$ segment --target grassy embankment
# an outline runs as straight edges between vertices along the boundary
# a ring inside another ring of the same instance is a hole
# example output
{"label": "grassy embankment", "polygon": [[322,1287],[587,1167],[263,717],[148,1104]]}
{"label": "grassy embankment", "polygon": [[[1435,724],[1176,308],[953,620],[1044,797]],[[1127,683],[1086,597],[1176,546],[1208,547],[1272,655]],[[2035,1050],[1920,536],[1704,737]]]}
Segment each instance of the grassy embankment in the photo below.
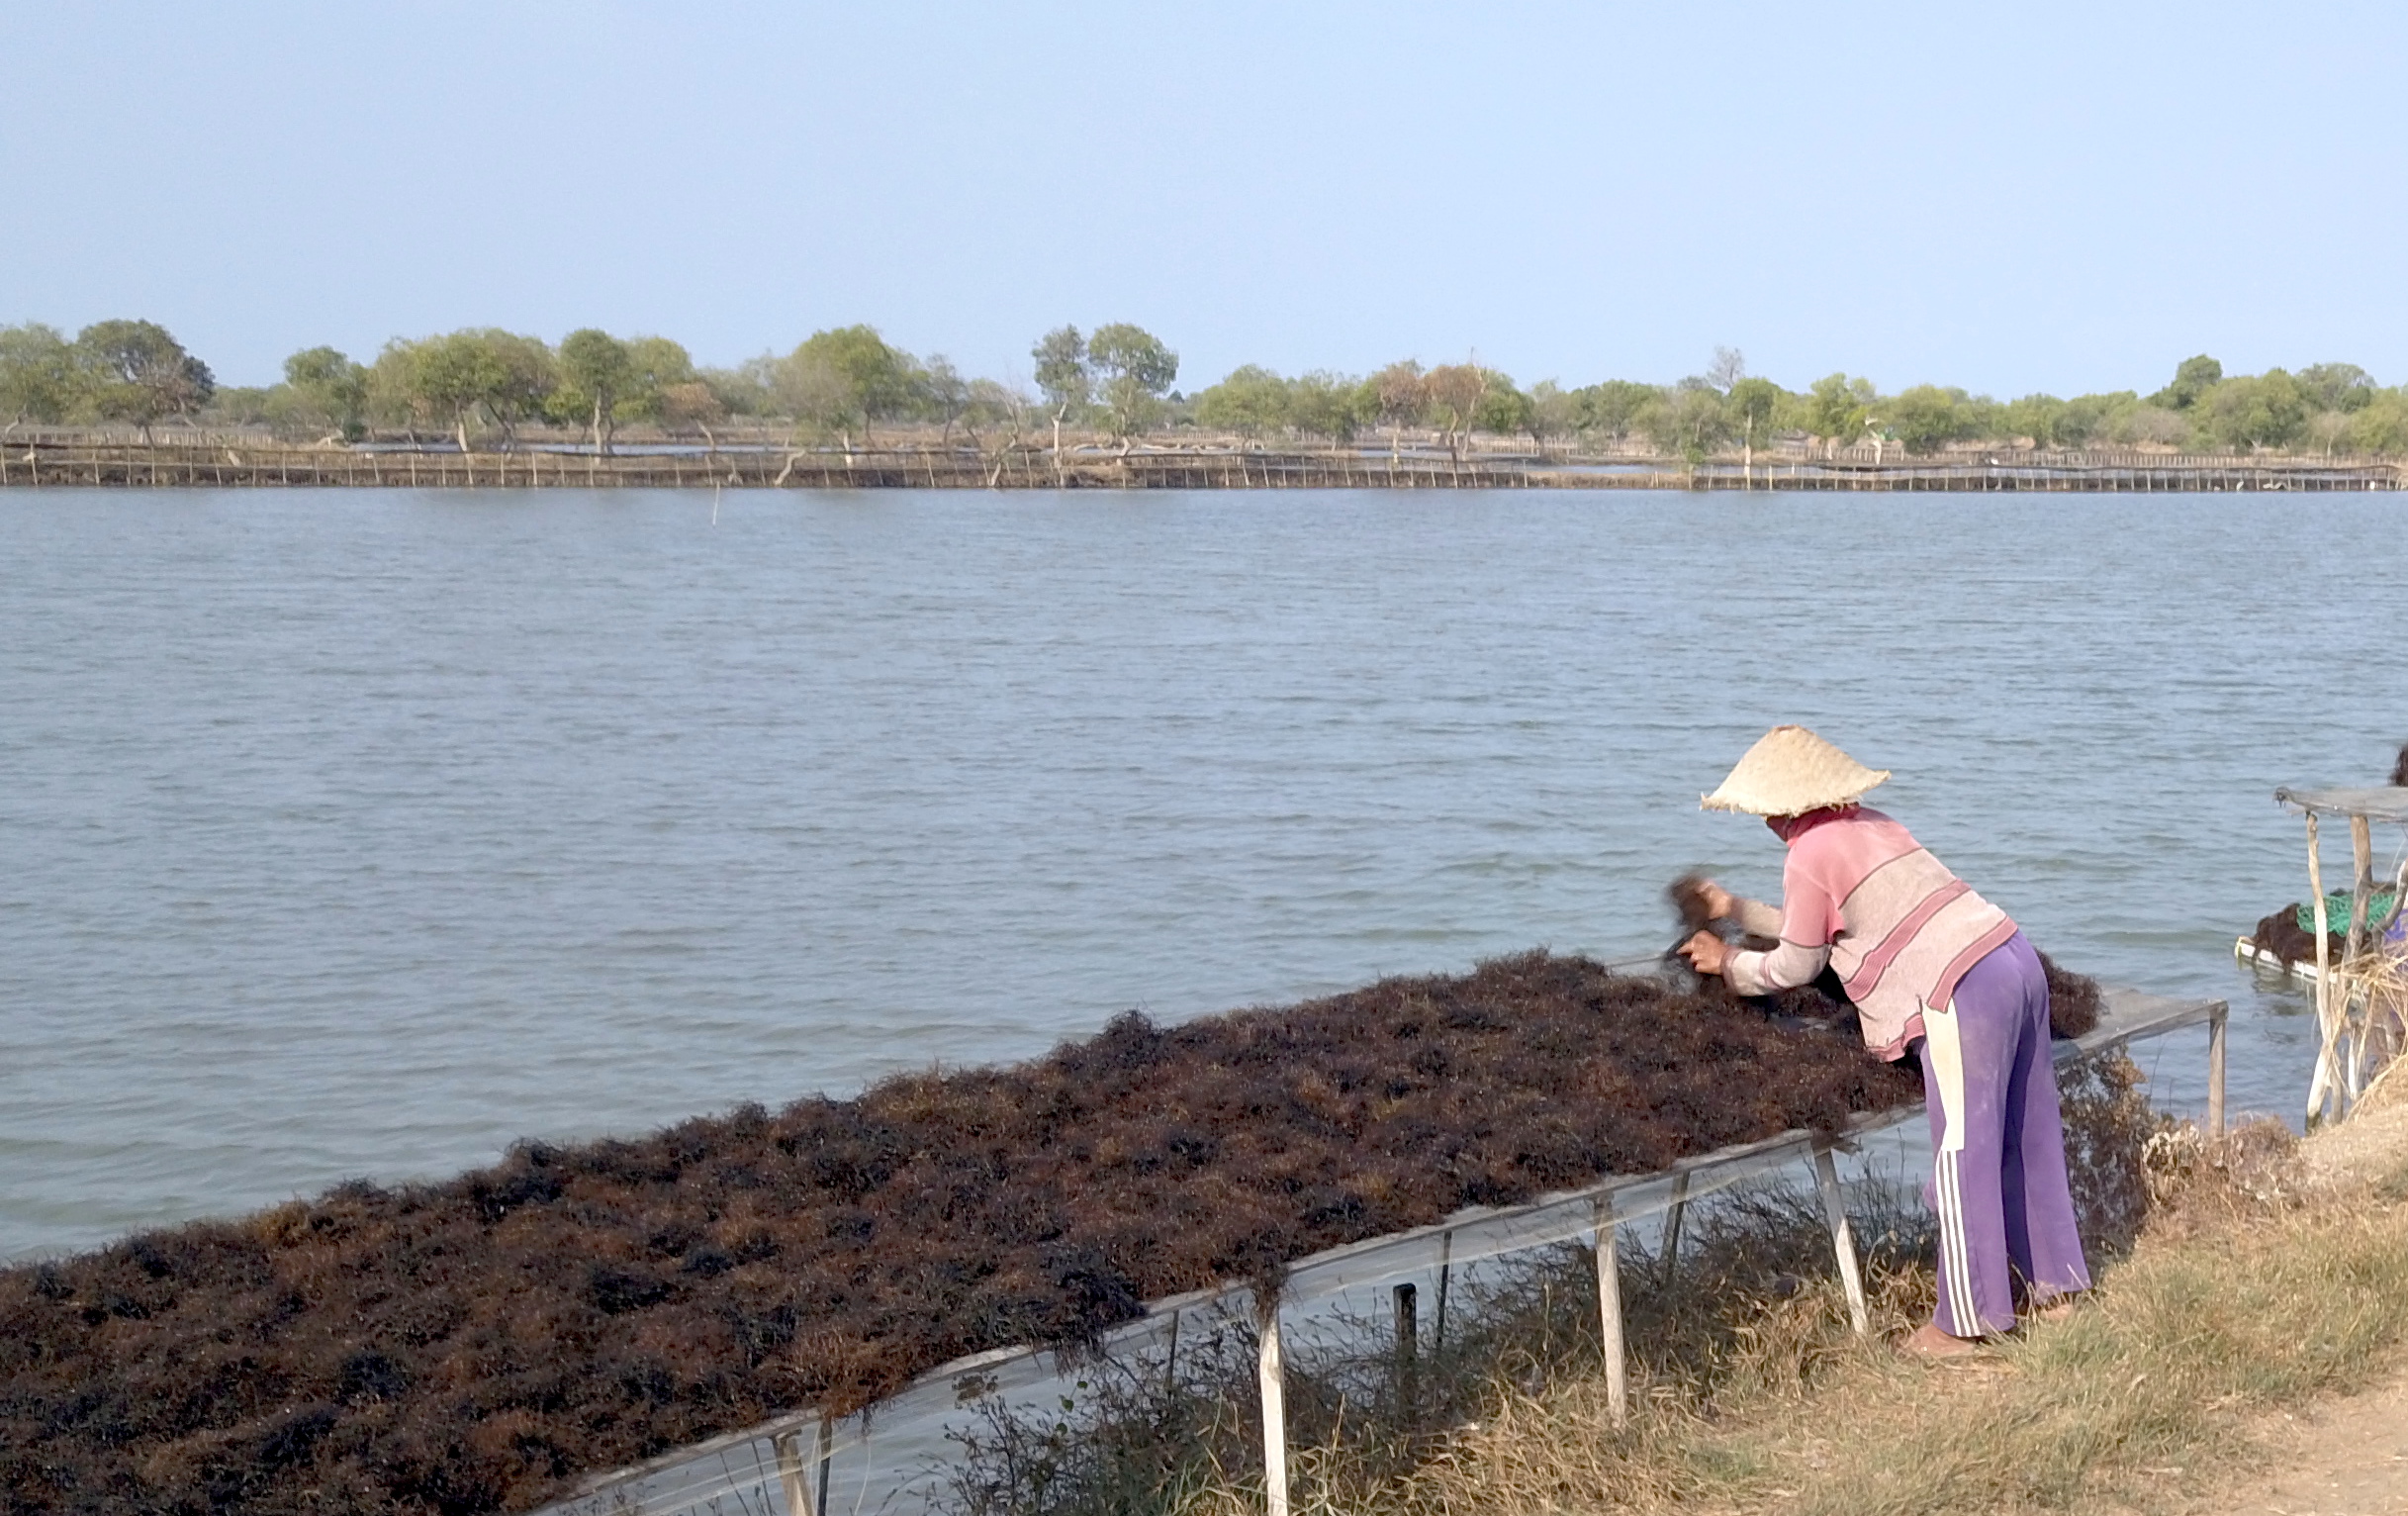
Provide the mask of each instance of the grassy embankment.
{"label": "grassy embankment", "polygon": [[[1938,1367],[1852,1339],[1835,1286],[1816,1283],[1786,1298],[1762,1296],[1704,1374],[1656,1373],[1636,1392],[1630,1426],[1615,1427],[1600,1377],[1577,1374],[1535,1390],[1493,1385],[1482,1415],[1409,1471],[1372,1477],[1333,1446],[1306,1460],[1302,1508],[1385,1516],[1730,1510],[1888,1516],[1962,1510],[2146,1509],[2190,1497],[2262,1457],[2268,1412],[2362,1387],[2408,1366],[2408,1102],[2399,1102],[2293,1149],[2275,1128],[2257,1127],[2158,1178],[2167,1198],[2130,1256],[2104,1270],[2090,1301],[2067,1322],[2039,1325],[1984,1356]],[[1878,1322],[1895,1335],[1929,1310],[1930,1280],[1922,1269],[1887,1267],[1878,1273]],[[1197,1516],[1257,1506],[1248,1491],[1224,1484],[1188,1503]]]}

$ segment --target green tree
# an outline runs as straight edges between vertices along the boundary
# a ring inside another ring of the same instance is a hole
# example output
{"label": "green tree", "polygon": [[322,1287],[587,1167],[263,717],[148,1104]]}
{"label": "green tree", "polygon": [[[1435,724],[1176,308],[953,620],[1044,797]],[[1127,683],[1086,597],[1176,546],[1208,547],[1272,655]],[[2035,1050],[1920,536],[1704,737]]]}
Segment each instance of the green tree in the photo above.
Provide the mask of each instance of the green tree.
{"label": "green tree", "polygon": [[2066,409],[2066,402],[2052,395],[2037,392],[2008,402],[2003,409],[2001,423],[2006,440],[2029,438],[2037,449],[2053,446],[2058,426]]}
{"label": "green tree", "polygon": [[1095,376],[1089,364],[1088,344],[1074,326],[1066,325],[1045,333],[1031,349],[1035,365],[1034,378],[1052,413],[1054,452],[1060,472],[1061,432],[1065,421],[1084,410],[1091,398]]}
{"label": "green tree", "polygon": [[2188,410],[2221,382],[2224,376],[2221,363],[2210,355],[2200,354],[2184,360],[2178,365],[2173,382],[2165,389],[2150,397],[2150,403],[2167,410],[2179,412]]}
{"label": "green tree", "polygon": [[1829,451],[1851,444],[1866,434],[1877,393],[1871,380],[1835,372],[1810,384],[1806,397],[1806,427],[1811,434],[1822,439]]}
{"label": "green tree", "polygon": [[1436,424],[1452,458],[1459,464],[1463,447],[1483,400],[1489,395],[1489,373],[1474,363],[1436,366],[1422,379],[1428,417]]}
{"label": "green tree", "polygon": [[1680,457],[1694,470],[1730,436],[1731,427],[1723,396],[1704,378],[1690,378],[1668,390],[1641,416],[1640,423],[1659,452]]}
{"label": "green tree", "polygon": [[778,407],[777,383],[783,359],[765,352],[730,368],[708,368],[697,370],[695,379],[709,388],[725,414],[731,417],[763,418],[776,414]]}
{"label": "green tree", "polygon": [[1883,404],[1884,421],[1910,454],[1927,455],[1938,451],[1947,444],[1981,434],[1981,420],[1965,391],[1926,384],[1910,387]]}
{"label": "green tree", "polygon": [[783,366],[781,391],[794,406],[797,417],[836,430],[867,429],[878,420],[907,414],[916,399],[916,365],[908,354],[887,344],[873,327],[858,325],[816,332],[796,347]]}
{"label": "green tree", "polygon": [[689,351],[676,340],[659,336],[640,336],[625,341],[632,381],[620,411],[625,416],[667,420],[666,397],[670,390],[697,382],[697,374]]}
{"label": "green tree", "polygon": [[1116,323],[1098,328],[1087,340],[1087,356],[1114,435],[1122,441],[1124,453],[1136,434],[1151,425],[1159,413],[1162,400],[1177,376],[1177,355],[1152,334],[1132,324]]}
{"label": "green tree", "polygon": [[2055,446],[2070,449],[2083,448],[2104,433],[2110,416],[2120,406],[2138,405],[2138,397],[2131,391],[2078,396],[2066,402],[2053,420],[2050,440]]}
{"label": "green tree", "polygon": [[2288,373],[2276,367],[2260,376],[2225,379],[2206,395],[2203,406],[2205,431],[2218,443],[2241,450],[2285,448],[2303,438],[2308,413],[2307,399]]}
{"label": "green tree", "polygon": [[2176,412],[2141,399],[2129,391],[2117,396],[2100,397],[2108,402],[2092,437],[2127,446],[2164,446],[2183,444],[2192,437],[2194,412]]}
{"label": "green tree", "polygon": [[922,403],[930,417],[941,423],[943,443],[950,446],[951,431],[966,416],[971,400],[970,382],[963,377],[949,359],[940,353],[931,356],[920,372],[917,385]]}
{"label": "green tree", "polygon": [[1603,433],[1617,446],[1640,428],[1640,420],[1650,409],[1662,403],[1662,392],[1655,386],[1630,381],[1609,380],[1577,391],[1581,406],[1582,429]]}
{"label": "green tree", "polygon": [[1530,409],[1528,428],[1543,453],[1547,440],[1569,435],[1581,429],[1585,411],[1578,393],[1564,390],[1556,380],[1548,379],[1533,385],[1528,393]]}
{"label": "green tree", "polygon": [[427,413],[444,418],[463,452],[470,451],[469,423],[480,410],[504,432],[506,446],[513,442],[518,424],[541,410],[558,383],[551,351],[540,340],[494,329],[460,331],[418,341],[390,343],[371,376],[371,392],[399,393],[414,414]]}
{"label": "green tree", "polygon": [[[692,360],[684,345],[666,337],[646,336],[621,340],[596,329],[584,329],[565,337],[559,352],[560,384],[549,394],[547,409],[560,421],[580,421],[589,426],[598,455],[608,455],[619,423],[636,419],[669,420],[668,393],[698,383]],[[703,424],[725,415],[725,405],[714,397],[708,406],[697,406],[698,396],[687,393],[680,403],[677,420],[682,425]]]}
{"label": "green tree", "polygon": [[1292,424],[1293,396],[1289,382],[1262,366],[1249,364],[1239,368],[1195,397],[1195,417],[1203,426],[1252,438],[1284,429]]}
{"label": "green tree", "polygon": [[10,426],[28,422],[58,423],[67,420],[88,393],[88,375],[73,345],[56,330],[39,323],[0,329],[0,415]]}
{"label": "green tree", "polygon": [[367,370],[368,417],[373,424],[406,427],[415,444],[419,424],[433,422],[417,373],[422,360],[424,343],[400,338],[389,339]]}
{"label": "green tree", "polygon": [[1529,397],[1520,390],[1508,376],[1499,371],[1487,370],[1485,387],[1475,405],[1470,420],[1472,427],[1494,435],[1511,437],[1533,432],[1535,424],[1534,406]]}
{"label": "green tree", "polygon": [[113,320],[89,325],[78,333],[74,346],[93,377],[92,401],[100,416],[136,423],[147,442],[153,422],[166,415],[188,416],[210,401],[217,385],[207,365],[189,353],[162,327],[146,321]]}
{"label": "green tree", "polygon": [[818,434],[843,435],[849,449],[851,434],[863,422],[856,394],[840,372],[823,356],[795,352],[778,361],[772,385],[772,407]]}
{"label": "green tree", "polygon": [[469,452],[468,423],[479,408],[508,388],[511,378],[499,353],[475,332],[466,331],[428,338],[417,344],[407,374],[413,397],[422,407],[446,417],[462,453]]}
{"label": "green tree", "polygon": [[1301,432],[1325,437],[1341,446],[1352,440],[1364,420],[1365,387],[1362,382],[1325,371],[1314,371],[1289,382],[1289,424]]}
{"label": "green tree", "polygon": [[285,360],[281,398],[271,394],[267,407],[271,419],[284,420],[310,430],[338,433],[349,441],[363,437],[369,395],[369,371],[332,346],[321,346],[294,353]]}
{"label": "green tree", "polygon": [[2369,397],[2367,403],[2351,414],[2348,440],[2354,450],[2366,454],[2393,456],[2408,454],[2408,389],[2375,390]]}
{"label": "green tree", "polygon": [[588,412],[596,455],[608,457],[619,407],[638,386],[637,370],[627,344],[598,329],[579,329],[563,339],[558,355],[564,383],[557,397],[563,410]]}
{"label": "green tree", "polygon": [[1007,431],[1007,446],[1016,447],[1020,444],[1031,404],[1030,398],[1019,388],[988,378],[976,378],[969,382],[964,424],[974,445],[979,445],[979,432],[990,428]]}
{"label": "green tree", "polygon": [[1770,436],[1774,420],[1783,405],[1784,393],[1776,384],[1759,377],[1739,377],[1731,383],[1726,398],[1730,423],[1741,436],[1743,448],[1743,480],[1752,480],[1753,445],[1759,435]]}
{"label": "green tree", "polygon": [[1404,360],[1387,366],[1365,381],[1366,401],[1370,414],[1390,428],[1392,464],[1401,456],[1401,430],[1404,426],[1418,424],[1430,405],[1429,380],[1418,361]]}
{"label": "green tree", "polygon": [[544,414],[559,383],[558,362],[549,346],[542,339],[498,329],[482,329],[473,334],[494,352],[505,377],[500,387],[486,400],[486,410],[503,431],[506,447],[514,448],[517,427],[523,423]]}
{"label": "green tree", "polygon": [[2319,363],[2303,368],[2293,378],[2312,409],[2323,411],[2355,412],[2369,403],[2378,390],[2371,377],[2358,365],[2346,363]]}

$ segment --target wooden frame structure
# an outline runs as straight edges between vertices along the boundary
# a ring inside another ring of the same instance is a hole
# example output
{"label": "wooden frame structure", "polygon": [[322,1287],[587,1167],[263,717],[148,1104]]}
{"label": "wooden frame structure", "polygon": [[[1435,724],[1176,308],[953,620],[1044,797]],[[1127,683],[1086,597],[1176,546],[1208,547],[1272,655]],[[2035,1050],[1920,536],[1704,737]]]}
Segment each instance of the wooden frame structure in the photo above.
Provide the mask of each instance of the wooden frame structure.
{"label": "wooden frame structure", "polygon": [[[2376,1003],[2380,997],[2368,993],[2367,975],[2381,960],[2381,939],[2391,920],[2371,922],[2368,909],[2375,890],[2370,829],[2377,820],[2408,826],[2408,788],[2276,789],[2275,802],[2304,815],[2316,960],[2312,984],[2320,1037],[2304,1114],[2309,1126],[2346,1116],[2380,1064],[2400,1051],[2401,1031],[2399,1008]],[[2323,883],[2319,823],[2323,816],[2349,821],[2354,869],[2350,917],[2340,962],[2332,961],[2330,906]],[[2395,880],[2391,918],[2397,918],[2401,899],[2408,896],[2408,860],[2404,860]]]}
{"label": "wooden frame structure", "polygon": [[[1240,1283],[1154,1301],[1145,1315],[1107,1339],[1106,1349],[1166,1338],[1174,1355],[1182,1312],[1244,1302],[1256,1334],[1256,1373],[1264,1445],[1265,1516],[1291,1516],[1281,1315],[1302,1296],[1328,1298],[1424,1268],[1407,1260],[1437,1260],[1435,1333],[1442,1346],[1449,1270],[1532,1247],[1587,1237],[1597,1264],[1599,1323],[1611,1405],[1617,1420],[1627,1420],[1627,1348],[1620,1279],[1620,1235],[1624,1227],[1661,1217],[1669,1268],[1687,1205],[1704,1195],[1800,1161],[1809,1163],[1856,1332],[1871,1331],[1865,1289],[1833,1154],[1922,1115],[1921,1101],[1860,1115],[1837,1132],[1793,1131],[1692,1158],[1655,1173],[1616,1177],[1518,1206],[1469,1208],[1433,1225],[1350,1244],[1294,1262],[1282,1297],[1260,1299]],[[943,1366],[880,1405],[841,1420],[808,1408],[594,1478],[537,1516],[692,1516],[736,1509],[792,1516],[829,1516],[830,1464],[839,1452],[869,1444],[871,1418],[898,1415],[907,1399],[926,1413],[959,1408],[986,1395],[1047,1382],[1059,1371],[1050,1348],[999,1349]],[[2201,1022],[2208,1026],[2206,1125],[2214,1135],[2223,1132],[2226,1001],[2175,999],[2114,989],[2094,1031],[2054,1048],[2061,1066]],[[1417,1286],[1404,1282],[1391,1288],[1395,1371],[1406,1384],[1419,1370]],[[1655,972],[1656,959],[1614,965],[1626,972]]]}

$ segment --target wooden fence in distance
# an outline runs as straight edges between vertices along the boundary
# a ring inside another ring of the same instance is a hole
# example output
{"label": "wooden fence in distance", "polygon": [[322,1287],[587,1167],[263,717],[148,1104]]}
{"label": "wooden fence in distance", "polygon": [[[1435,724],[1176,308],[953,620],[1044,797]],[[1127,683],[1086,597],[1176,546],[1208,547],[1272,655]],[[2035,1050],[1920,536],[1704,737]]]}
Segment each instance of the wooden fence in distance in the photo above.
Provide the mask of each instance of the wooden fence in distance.
{"label": "wooden fence in distance", "polygon": [[2233,491],[2354,491],[2402,489],[2408,470],[2400,464],[2242,458],[2050,455],[2049,461],[1944,459],[1873,463],[1855,459],[1765,462],[1747,468],[1723,460],[1689,468],[1644,464],[1584,464],[1534,457],[1354,451],[1150,450],[1066,452],[1059,459],[1041,447],[650,451],[609,455],[545,450],[462,453],[455,450],[172,444],[12,444],[0,450],[0,487],[231,488],[1058,489],[1491,489],[2189,493]]}

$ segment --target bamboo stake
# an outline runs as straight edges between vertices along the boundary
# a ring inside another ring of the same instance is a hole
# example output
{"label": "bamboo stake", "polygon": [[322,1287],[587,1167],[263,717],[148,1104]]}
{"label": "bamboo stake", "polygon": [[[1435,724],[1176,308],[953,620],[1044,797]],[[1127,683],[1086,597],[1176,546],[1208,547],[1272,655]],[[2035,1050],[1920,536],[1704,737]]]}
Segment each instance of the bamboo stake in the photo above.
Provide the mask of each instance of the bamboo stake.
{"label": "bamboo stake", "polygon": [[1664,1235],[1662,1269],[1664,1281],[1669,1284],[1675,1277],[1691,1176],[1684,1172],[1674,1177]]}
{"label": "bamboo stake", "polygon": [[1434,1357],[1442,1353],[1446,1321],[1451,1253],[1452,1232],[1442,1233],[1436,1283],[1434,1335]]}
{"label": "bamboo stake", "polygon": [[2207,1115],[2210,1137],[2221,1137],[2225,1130],[2225,1094],[2226,1037],[2229,1011],[2220,1007],[2211,1017],[2209,1023]]}
{"label": "bamboo stake", "polygon": [[771,1439],[777,1460],[781,1489],[784,1499],[787,1516],[811,1516],[809,1499],[805,1487],[800,1460],[794,1446],[796,1433],[788,1432]]}
{"label": "bamboo stake", "polygon": [[1829,1143],[1816,1138],[1812,1150],[1816,1183],[1833,1242],[1835,1256],[1848,1302],[1853,1330],[1861,1337],[1870,1335],[1869,1313],[1858,1258]]}
{"label": "bamboo stake", "polygon": [[827,1506],[829,1468],[832,1458],[832,1421],[824,1413],[818,1420],[815,1457],[817,1491],[814,1498],[810,1478],[797,1448],[797,1433],[789,1431],[772,1439],[778,1462],[781,1489],[788,1516],[824,1516]]}
{"label": "bamboo stake", "polygon": [[[2372,883],[2369,818],[2362,815],[2351,816],[2353,856],[2355,868],[2354,893],[2349,931],[2342,966],[2345,976],[2354,973],[2363,950]],[[2371,1030],[2372,1008],[2368,1004],[2363,1022],[2353,1030],[2350,1040],[2346,1089],[2353,1103],[2362,1091],[2365,1061],[2367,1033]],[[2351,997],[2346,981],[2340,1010],[2346,1021],[2350,1012]]]}
{"label": "bamboo stake", "polygon": [[1259,1337],[1257,1370],[1264,1451],[1266,1516],[1289,1516],[1289,1502],[1284,1392],[1277,1302],[1267,1301],[1258,1304]]}
{"label": "bamboo stake", "polygon": [[1597,1277],[1603,1355],[1611,1412],[1618,1427],[1627,1423],[1626,1348],[1619,1279],[1618,1226],[1615,1218],[1613,1197],[1609,1194],[1594,1201],[1594,1255]]}
{"label": "bamboo stake", "polygon": [[2321,882],[2318,817],[2312,810],[2305,817],[2318,976],[2315,991],[2320,1046],[2313,1072],[2305,1122],[2311,1129],[2319,1122],[2332,1084],[2332,1065],[2336,1034],[2329,1008],[2331,985],[2328,911]]}
{"label": "bamboo stake", "polygon": [[1177,1384],[1176,1357],[1181,1316],[1181,1311],[1174,1309],[1170,1317],[1163,1369],[1163,1389],[1166,1396],[1175,1391]]}

